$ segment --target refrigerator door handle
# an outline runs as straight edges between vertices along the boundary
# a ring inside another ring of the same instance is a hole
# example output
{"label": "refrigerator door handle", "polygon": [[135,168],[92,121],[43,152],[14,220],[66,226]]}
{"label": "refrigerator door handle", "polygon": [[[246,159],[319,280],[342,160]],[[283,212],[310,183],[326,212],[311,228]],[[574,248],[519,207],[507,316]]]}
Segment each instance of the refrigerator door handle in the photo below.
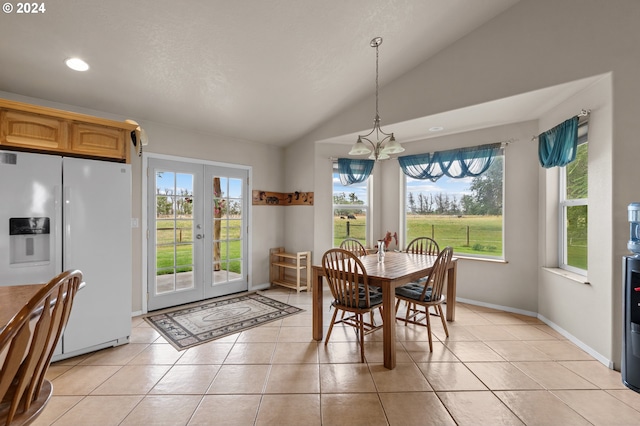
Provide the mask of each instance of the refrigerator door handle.
{"label": "refrigerator door handle", "polygon": [[[68,259],[68,251],[67,253],[68,245],[64,243],[70,239],[71,233],[71,210],[70,206],[71,200],[71,188],[65,184],[63,187],[63,204],[62,208],[63,222],[63,234],[64,232],[62,248],[63,255],[63,259]],[[63,265],[63,269],[67,267],[67,265]]]}
{"label": "refrigerator door handle", "polygon": [[62,250],[59,249],[63,240],[62,232],[64,232],[63,225],[63,215],[62,211],[64,206],[63,201],[64,197],[62,193],[62,185],[54,185],[54,209],[53,240],[51,248],[52,251],[55,255],[56,274],[63,270],[63,255]]}

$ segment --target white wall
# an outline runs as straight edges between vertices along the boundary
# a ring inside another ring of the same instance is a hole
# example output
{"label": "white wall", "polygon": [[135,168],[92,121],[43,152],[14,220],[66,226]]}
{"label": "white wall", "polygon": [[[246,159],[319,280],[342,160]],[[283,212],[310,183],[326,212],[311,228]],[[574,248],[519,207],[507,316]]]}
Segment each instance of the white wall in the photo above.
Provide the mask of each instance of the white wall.
{"label": "white wall", "polygon": [[[538,133],[548,130],[577,113],[583,107],[591,110],[588,133],[589,143],[588,182],[589,214],[588,233],[588,276],[569,280],[548,269],[540,268],[538,295],[540,308],[539,313],[545,318],[553,319],[553,323],[565,330],[571,330],[574,337],[600,354],[612,353],[611,343],[613,330],[620,323],[614,316],[618,314],[614,306],[614,293],[621,288],[612,281],[613,269],[621,264],[607,261],[613,251],[612,192],[612,120],[611,75],[607,74],[590,87],[561,103],[540,118]],[[539,263],[541,267],[558,267],[558,168],[546,169],[539,167],[541,218],[539,225]],[[599,301],[601,308],[584,309]]]}
{"label": "white wall", "polygon": [[[581,298],[581,305],[561,312],[555,307],[559,299],[571,296],[571,292],[561,291],[550,282],[540,284],[544,290],[539,302],[528,302],[526,306],[538,305],[537,310],[548,314],[547,320],[565,325],[566,331],[601,354],[603,358],[619,363],[621,340],[621,257],[626,254],[626,242],[628,238],[627,203],[640,200],[640,190],[632,174],[640,160],[640,150],[637,145],[637,116],[640,109],[640,33],[636,24],[640,19],[640,2],[633,0],[606,2],[599,0],[521,0],[515,6],[380,90],[380,100],[385,106],[385,128],[395,123],[508,97],[589,77],[612,73],[612,135],[610,144],[604,143],[599,154],[610,159],[610,171],[603,165],[601,172],[610,176],[611,200],[590,215],[590,220],[611,230],[600,256],[590,260],[590,267],[598,270],[598,281],[610,296],[602,300],[598,291]],[[324,149],[315,145],[315,141],[359,131],[370,126],[370,104],[374,100],[372,96],[343,111],[336,111],[336,116],[289,148],[287,152],[298,153]],[[563,316],[576,310],[591,312],[602,309],[609,320],[593,334],[581,320],[569,321]],[[476,297],[470,283],[463,283],[469,275],[464,264],[460,266],[459,297]],[[287,157],[287,166],[292,160],[302,169],[310,169],[318,165],[318,160],[295,154]],[[314,237],[302,236],[305,244],[314,244],[316,250],[322,249],[325,229],[317,225]],[[496,271],[501,265],[488,266],[503,289],[513,284]],[[515,228],[536,227],[536,217],[527,217],[532,220],[517,220]],[[508,258],[516,247],[506,247]],[[521,299],[506,302],[516,306]],[[296,176],[289,174],[286,179],[296,180]],[[564,282],[565,278],[559,277],[552,280]],[[315,186],[321,177],[316,173]],[[547,214],[542,206],[539,215]],[[570,113],[575,115],[583,105]]]}

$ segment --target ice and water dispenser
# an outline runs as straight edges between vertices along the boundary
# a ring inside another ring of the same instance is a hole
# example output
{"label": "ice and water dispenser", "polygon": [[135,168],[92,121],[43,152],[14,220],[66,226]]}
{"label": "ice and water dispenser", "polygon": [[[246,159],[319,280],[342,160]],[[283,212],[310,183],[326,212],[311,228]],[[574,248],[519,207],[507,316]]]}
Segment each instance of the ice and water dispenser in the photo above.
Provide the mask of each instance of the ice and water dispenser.
{"label": "ice and water dispenser", "polygon": [[636,392],[640,392],[640,203],[631,203],[628,207],[628,220],[630,224],[630,236],[627,246],[633,255],[625,256],[623,264],[624,288],[623,300],[624,320],[624,330],[621,372],[623,381],[625,385]]}
{"label": "ice and water dispenser", "polygon": [[46,262],[50,261],[50,219],[47,217],[31,217],[27,218],[9,218],[10,248],[10,257],[9,261],[11,265],[26,265],[34,263]]}

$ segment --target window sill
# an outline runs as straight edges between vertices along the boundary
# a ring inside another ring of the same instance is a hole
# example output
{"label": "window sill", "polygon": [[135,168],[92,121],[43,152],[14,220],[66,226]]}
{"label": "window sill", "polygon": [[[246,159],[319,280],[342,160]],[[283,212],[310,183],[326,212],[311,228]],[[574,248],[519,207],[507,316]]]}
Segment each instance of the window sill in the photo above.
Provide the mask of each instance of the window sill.
{"label": "window sill", "polygon": [[559,268],[542,267],[542,269],[553,274],[558,275],[579,283],[590,285],[588,281],[586,276],[578,274]]}
{"label": "window sill", "polygon": [[508,264],[508,261],[503,259],[490,258],[478,257],[469,256],[462,254],[454,254],[454,258],[461,260],[465,260],[485,262],[504,264]]}

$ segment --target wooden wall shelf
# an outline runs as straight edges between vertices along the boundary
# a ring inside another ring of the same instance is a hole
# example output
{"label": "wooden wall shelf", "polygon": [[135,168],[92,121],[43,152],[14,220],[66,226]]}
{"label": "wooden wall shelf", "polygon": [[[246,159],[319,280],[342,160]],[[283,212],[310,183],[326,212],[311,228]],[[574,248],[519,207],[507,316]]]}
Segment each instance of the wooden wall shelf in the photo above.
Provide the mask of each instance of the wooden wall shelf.
{"label": "wooden wall shelf", "polygon": [[253,190],[252,195],[252,204],[255,205],[313,205],[313,192],[301,192],[297,191],[292,193],[271,192],[259,190]]}

